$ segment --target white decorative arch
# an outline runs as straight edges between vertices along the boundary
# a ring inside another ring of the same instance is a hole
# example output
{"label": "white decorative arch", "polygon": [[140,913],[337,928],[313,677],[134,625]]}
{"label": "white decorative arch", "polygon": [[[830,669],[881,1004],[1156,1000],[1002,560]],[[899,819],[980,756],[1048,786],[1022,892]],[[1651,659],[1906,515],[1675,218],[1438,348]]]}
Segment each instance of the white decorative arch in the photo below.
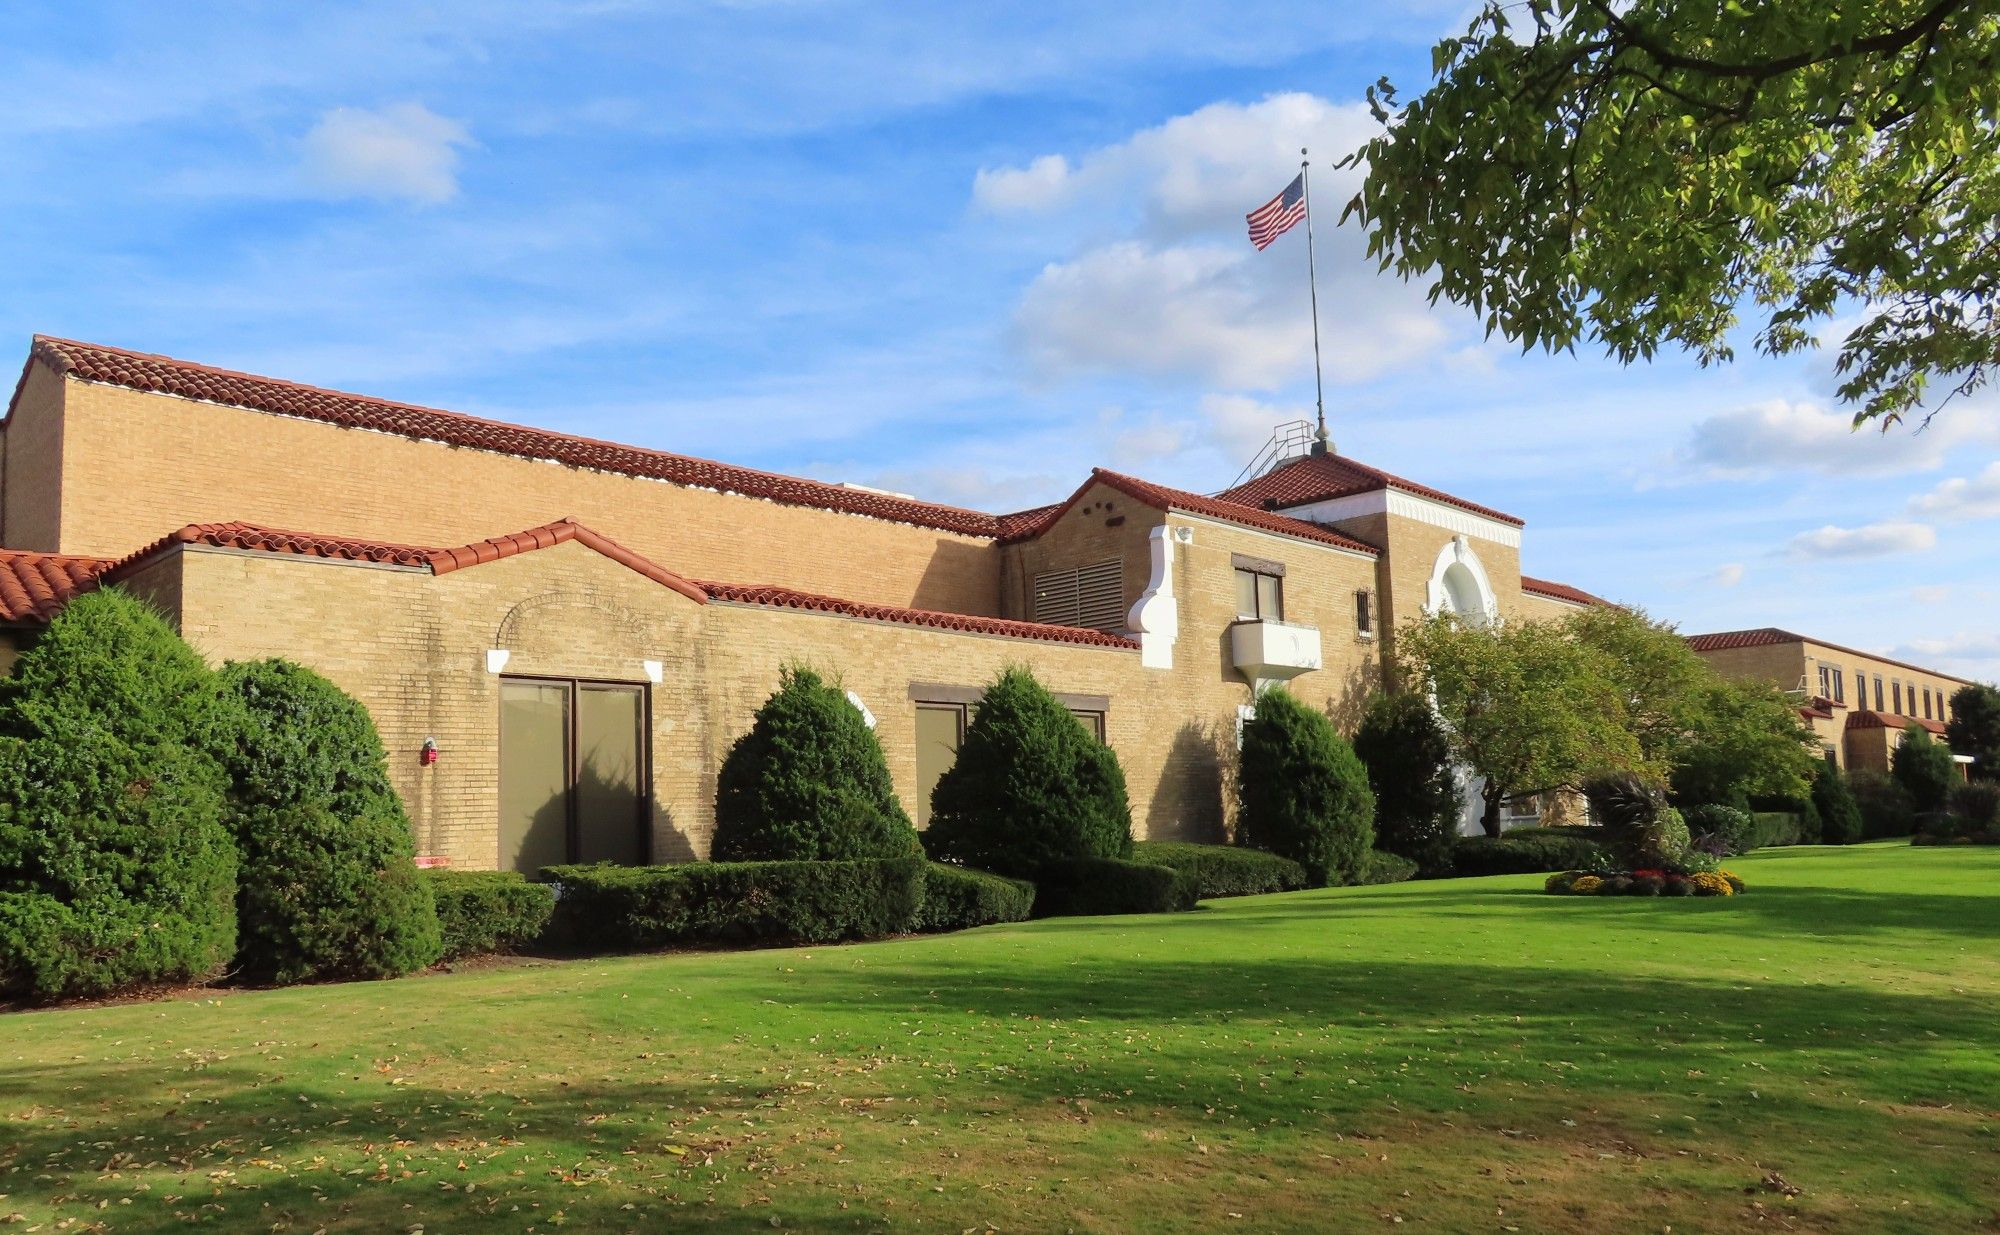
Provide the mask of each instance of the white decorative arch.
{"label": "white decorative arch", "polygon": [[1483,564],[1463,534],[1456,536],[1440,550],[1427,587],[1425,609],[1428,614],[1452,613],[1467,621],[1482,625],[1497,622],[1500,616],[1497,598]]}

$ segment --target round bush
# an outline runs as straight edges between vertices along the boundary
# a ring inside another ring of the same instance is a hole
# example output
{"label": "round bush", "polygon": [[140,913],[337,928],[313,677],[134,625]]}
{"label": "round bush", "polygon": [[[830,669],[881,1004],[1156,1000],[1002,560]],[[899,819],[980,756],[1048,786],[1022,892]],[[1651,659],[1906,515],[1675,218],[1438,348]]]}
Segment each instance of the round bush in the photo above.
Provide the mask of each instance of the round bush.
{"label": "round bush", "polygon": [[1253,716],[1244,723],[1237,784],[1239,840],[1299,862],[1314,886],[1354,883],[1372,846],[1374,803],[1365,768],[1325,715],[1304,705],[1288,691],[1274,687],[1259,695]]}
{"label": "round bush", "polygon": [[199,657],[150,606],[109,587],[78,598],[57,616],[0,687],[0,992],[44,998],[99,994],[137,986],[206,981],[222,971],[235,947],[236,852],[222,820],[222,772],[198,739],[218,728],[224,707],[213,677]]}
{"label": "round bush", "polygon": [[1708,851],[1723,856],[1733,856],[1747,852],[1756,847],[1757,821],[1751,813],[1731,806],[1710,804],[1692,807],[1685,814],[1685,820],[1694,843]]}
{"label": "round bush", "polygon": [[1413,860],[1424,873],[1441,873],[1449,869],[1451,844],[1457,833],[1461,804],[1460,786],[1451,761],[1448,739],[1436,714],[1424,698],[1411,692],[1372,698],[1354,740],[1353,749],[1366,768],[1375,803],[1375,848]]}
{"label": "round bush", "polygon": [[1844,773],[1830,766],[1815,777],[1812,787],[1812,800],[1821,820],[1821,839],[1823,843],[1841,845],[1855,843],[1863,837],[1863,822],[1860,807]]}
{"label": "round bush", "polygon": [[1023,667],[1011,667],[988,688],[973,715],[954,765],[941,776],[933,793],[931,820],[923,836],[925,847],[939,860],[1032,880],[1050,864],[1091,858],[1124,859],[1132,852],[1131,821],[1123,773],[1112,750],[1091,733]]}
{"label": "round bush", "polygon": [[887,859],[914,856],[922,852],[913,824],[895,795],[879,741],[844,693],[806,667],[784,668],[778,688],[759,709],[750,730],[733,745],[719,772],[712,857],[718,861]]}
{"label": "round bush", "polygon": [[432,892],[414,866],[414,831],[389,780],[385,752],[373,721],[360,703],[314,671],[282,660],[230,663],[220,674],[225,694],[235,701],[234,725],[216,744],[230,781],[227,813],[242,859],[237,967],[246,980],[276,983],[399,976],[436,962],[443,947]]}
{"label": "round bush", "polygon": [[1892,760],[1892,776],[1907,795],[1914,810],[1920,814],[1945,811],[1950,793],[1961,781],[1950,749],[1934,740],[1927,731],[1914,724],[1906,729],[1902,743],[1895,751]]}

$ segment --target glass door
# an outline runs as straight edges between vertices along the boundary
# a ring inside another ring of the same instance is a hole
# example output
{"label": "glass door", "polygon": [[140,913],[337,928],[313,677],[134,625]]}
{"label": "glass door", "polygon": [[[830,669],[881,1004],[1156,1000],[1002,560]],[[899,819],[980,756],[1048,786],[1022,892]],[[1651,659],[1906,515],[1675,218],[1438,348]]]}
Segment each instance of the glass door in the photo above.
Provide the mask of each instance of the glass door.
{"label": "glass door", "polygon": [[647,860],[646,691],[641,685],[510,678],[501,683],[499,864],[503,868],[532,874],[544,866],[573,862],[639,864]]}

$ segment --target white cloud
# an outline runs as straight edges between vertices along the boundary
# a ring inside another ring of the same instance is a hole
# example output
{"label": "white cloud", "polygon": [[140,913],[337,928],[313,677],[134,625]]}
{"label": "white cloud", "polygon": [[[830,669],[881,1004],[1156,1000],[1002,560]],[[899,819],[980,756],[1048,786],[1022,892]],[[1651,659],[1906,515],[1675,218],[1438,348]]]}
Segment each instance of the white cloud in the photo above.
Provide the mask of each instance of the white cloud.
{"label": "white cloud", "polygon": [[433,205],[456,196],[459,149],[472,143],[465,127],[411,101],[372,110],[339,107],[326,112],[304,139],[306,167],[313,181],[335,194],[385,198],[400,198]]}
{"label": "white cloud", "polygon": [[1365,107],[1293,92],[1251,104],[1215,103],[1075,159],[1048,154],[1019,167],[982,169],[974,183],[974,204],[993,217],[1043,215],[1089,239],[1073,257],[1047,265],[1024,292],[1015,320],[1015,338],[1038,372],[1052,378],[1105,374],[1188,380],[1238,389],[1266,390],[1311,377],[1312,331],[1301,228],[1261,254],[1248,245],[1244,215],[1278,191],[1297,170],[1301,146],[1314,150],[1317,251],[1323,356],[1330,381],[1362,381],[1445,350],[1455,341],[1444,317],[1431,311],[1422,288],[1382,274],[1366,256],[1360,229],[1335,227],[1340,208],[1358,185],[1360,171],[1330,166],[1377,129]]}
{"label": "white cloud", "polygon": [[1737,586],[1743,581],[1746,571],[1745,566],[1740,563],[1729,563],[1716,569],[1706,576],[1704,581],[1712,587],[1731,588]]}
{"label": "white cloud", "polygon": [[2000,421],[1982,409],[1967,409],[1941,417],[1921,432],[1903,425],[1882,429],[1871,426],[1854,428],[1851,414],[1810,402],[1775,399],[1714,416],[1698,422],[1675,457],[1680,464],[1712,476],[1746,476],[1804,469],[1832,475],[1895,474],[1938,468],[1956,451],[1970,444],[2000,442]]}
{"label": "white cloud", "polygon": [[1952,478],[1941,483],[1929,493],[1914,498],[1911,503],[1911,511],[1950,521],[1984,520],[2000,518],[2000,462],[1994,462],[1972,478]]}
{"label": "white cloud", "polygon": [[1931,664],[1971,675],[1993,675],[2000,670],[2000,635],[1988,630],[1962,631],[1947,637],[1912,640],[1894,652],[1897,657],[1922,664]]}
{"label": "white cloud", "polygon": [[1832,525],[1798,535],[1790,542],[1790,551],[1794,556],[1806,558],[1852,558],[1885,556],[1927,550],[1934,547],[1937,539],[1935,530],[1928,525],[1909,521],[1888,520],[1853,528],[1843,528]]}

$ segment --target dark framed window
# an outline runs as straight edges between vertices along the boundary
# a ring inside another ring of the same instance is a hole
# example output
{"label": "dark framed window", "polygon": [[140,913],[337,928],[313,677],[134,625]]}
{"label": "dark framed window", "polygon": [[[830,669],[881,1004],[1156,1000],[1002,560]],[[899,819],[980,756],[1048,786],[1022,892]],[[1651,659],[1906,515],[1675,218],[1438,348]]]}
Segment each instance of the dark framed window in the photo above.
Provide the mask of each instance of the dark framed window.
{"label": "dark framed window", "polygon": [[1844,686],[1844,675],[1842,670],[1835,667],[1832,671],[1833,696],[1834,702],[1845,703]]}
{"label": "dark framed window", "polygon": [[1885,698],[1884,680],[1877,675],[1874,679],[1874,711],[1886,711]]}
{"label": "dark framed window", "polygon": [[1237,566],[1234,572],[1237,612],[1238,620],[1261,620],[1282,621],[1284,617],[1283,594],[1283,576]]}
{"label": "dark framed window", "polygon": [[649,688],[644,684],[530,677],[502,677],[500,686],[499,867],[533,873],[548,865],[605,862],[642,865],[650,858]]}
{"label": "dark framed window", "polygon": [[1357,634],[1363,638],[1373,638],[1375,634],[1374,594],[1365,588],[1355,591],[1355,613]]}
{"label": "dark framed window", "polygon": [[1891,683],[1891,697],[1893,705],[1892,711],[1897,715],[1906,715],[1903,693],[1903,685],[1899,680]]}

